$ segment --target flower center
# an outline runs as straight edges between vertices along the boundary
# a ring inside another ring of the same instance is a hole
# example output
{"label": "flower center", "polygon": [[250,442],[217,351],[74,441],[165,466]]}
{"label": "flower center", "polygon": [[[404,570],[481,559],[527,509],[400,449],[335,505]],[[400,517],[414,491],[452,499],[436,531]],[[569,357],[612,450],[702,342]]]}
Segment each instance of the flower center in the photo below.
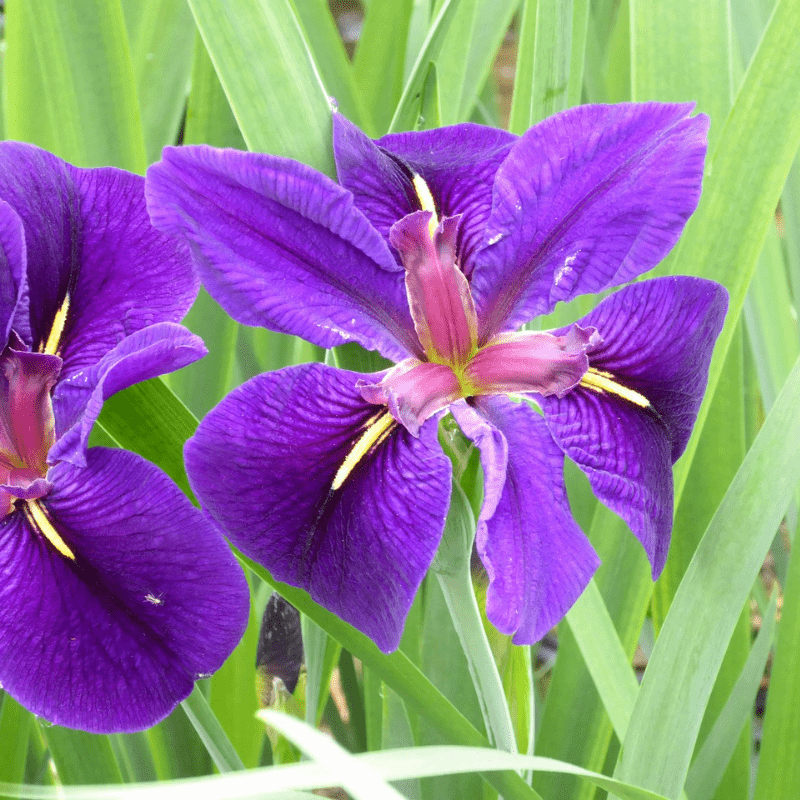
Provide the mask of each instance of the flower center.
{"label": "flower center", "polygon": [[62,362],[58,356],[45,353],[31,353],[15,347],[18,342],[14,341],[0,354],[0,517],[12,512],[16,500],[21,499],[31,502],[45,495],[51,487],[47,480],[47,455],[55,440],[55,426],[50,393],[60,372]]}
{"label": "flower center", "polygon": [[415,434],[427,418],[463,397],[516,393],[532,393],[562,396],[582,381],[589,367],[586,351],[599,343],[600,338],[593,328],[582,329],[576,325],[562,336],[541,332],[502,333],[478,348],[478,319],[468,280],[457,263],[456,238],[460,217],[447,217],[439,222],[431,192],[421,176],[415,175],[413,181],[422,209],[401,219],[390,230],[390,242],[399,252],[405,271],[405,282],[410,311],[421,347],[421,357],[412,357],[400,363],[376,385],[359,385],[362,395],[369,402],[387,405],[394,418]]}

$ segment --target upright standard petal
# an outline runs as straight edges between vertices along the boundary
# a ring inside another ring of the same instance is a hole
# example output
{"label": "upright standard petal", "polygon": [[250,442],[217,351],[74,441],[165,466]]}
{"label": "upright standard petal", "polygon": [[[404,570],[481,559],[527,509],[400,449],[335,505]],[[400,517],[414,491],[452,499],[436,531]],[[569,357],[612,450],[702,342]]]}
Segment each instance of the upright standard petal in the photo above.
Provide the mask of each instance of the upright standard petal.
{"label": "upright standard petal", "polygon": [[518,137],[507,132],[489,127],[468,123],[427,131],[389,134],[374,142],[340,114],[334,114],[334,151],[339,182],[353,194],[355,203],[388,242],[391,226],[407,214],[424,209],[412,180],[415,173],[424,180],[433,197],[438,217],[462,215],[463,219],[458,234],[458,251],[460,263],[465,274],[470,275],[473,254],[482,243],[483,230],[492,208],[492,185],[495,173]]}
{"label": "upright standard petal", "polygon": [[[122,732],[142,729],[158,722],[189,694],[196,679],[216,670],[236,645],[248,621],[249,595],[245,578],[220,534],[159,469],[132,453],[93,447],[85,469],[62,464],[50,471],[54,487],[35,512],[26,512],[27,504],[0,522],[0,679],[8,692],[30,710],[53,723],[99,733]],[[67,549],[59,552],[52,546],[53,535],[41,531],[49,525]]]}
{"label": "upright standard petal", "polygon": [[307,590],[314,599],[368,635],[385,653],[397,648],[406,615],[438,545],[446,517],[450,488],[450,463],[438,445],[436,420],[424,424],[416,439],[394,420],[385,407],[366,403],[355,386],[358,380],[374,382],[375,377],[338,370],[312,363],[258,376],[232,392],[203,420],[184,450],[191,485],[203,504],[237,547],[267,568],[276,578]]}
{"label": "upright standard petal", "polygon": [[487,598],[487,617],[502,633],[513,634],[515,644],[529,644],[537,641],[561,619],[581,594],[599,564],[598,557],[571,515],[563,479],[563,454],[555,444],[540,416],[524,403],[515,403],[505,398],[476,398],[473,408],[466,403],[455,404],[451,409],[461,429],[480,449],[486,489],[477,529],[476,546],[490,580]]}
{"label": "upright standard petal", "polygon": [[148,206],[155,227],[188,239],[202,282],[215,299],[239,322],[297,335],[328,349],[351,339],[396,361],[419,351],[401,277],[388,246],[353,203],[351,194],[318,172],[287,158],[199,146],[164,149],[163,160],[147,171]]}
{"label": "upright standard petal", "polygon": [[144,178],[115,169],[78,169],[31,145],[7,142],[0,143],[0,198],[12,206],[24,227],[28,289],[17,305],[12,327],[32,349],[56,354],[64,359],[63,376],[96,362],[123,338],[157,321],[180,321],[195,297],[198,285],[185,246],[151,228],[144,204]]}
{"label": "upright standard petal", "polygon": [[471,287],[481,321],[481,343],[496,333],[515,329],[534,316],[551,311],[558,301],[566,301],[579,294],[597,292],[627,282],[656,265],[674,245],[699,199],[709,119],[702,114],[690,119],[691,104],[675,105],[646,103],[575,107],[542,121],[522,136],[498,170],[494,185],[494,205],[485,232],[486,247],[477,254]]}
{"label": "upright standard petal", "polygon": [[590,369],[579,386],[562,398],[553,396],[541,399],[547,424],[558,445],[586,473],[597,497],[625,520],[642,543],[651,562],[654,578],[660,574],[667,556],[673,513],[673,482],[671,465],[685,449],[706,387],[710,358],[727,309],[727,293],[719,284],[698,278],[669,277],[635,283],[610,296],[577,324],[596,328],[603,342],[588,353]]}

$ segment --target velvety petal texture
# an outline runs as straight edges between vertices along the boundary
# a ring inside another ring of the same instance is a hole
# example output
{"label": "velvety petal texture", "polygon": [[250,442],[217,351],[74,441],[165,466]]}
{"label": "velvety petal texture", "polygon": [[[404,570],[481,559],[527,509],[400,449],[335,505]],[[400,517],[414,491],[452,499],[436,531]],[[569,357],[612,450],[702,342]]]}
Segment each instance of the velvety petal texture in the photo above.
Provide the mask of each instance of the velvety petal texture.
{"label": "velvety petal texture", "polygon": [[589,352],[589,365],[611,384],[582,385],[562,398],[548,397],[541,400],[548,427],[561,448],[586,473],[597,497],[626,521],[645,548],[656,578],[665,563],[672,525],[673,509],[672,464],[685,449],[705,390],[713,347],[722,326],[727,306],[727,292],[719,284],[698,278],[666,277],[633,284],[610,296],[577,324],[594,327],[604,342]]}
{"label": "velvety petal texture", "polygon": [[158,467],[125,450],[87,449],[87,439],[105,401],[112,393],[197,360],[206,350],[199,339],[177,323],[195,297],[198,286],[186,245],[151,228],[145,207],[143,178],[114,169],[80,170],[33,146],[5,142],[0,143],[0,326],[7,332],[0,349],[0,685],[28,709],[57,724],[100,733],[137,731],[159,722],[190,692],[197,677],[216,671],[239,641],[247,621],[250,595],[241,571],[217,529]]}
{"label": "velvety petal texture", "polygon": [[115,169],[78,169],[31,145],[5,141],[0,146],[0,198],[12,206],[24,226],[28,288],[22,301],[16,305],[13,328],[34,351],[47,341],[61,310],[64,315],[58,353],[64,360],[64,376],[95,362],[127,336],[157,321],[179,322],[195,298],[198,286],[184,244],[151,228],[145,207],[142,177]]}
{"label": "velvety petal texture", "polygon": [[85,465],[85,453],[90,433],[106,399],[116,393],[134,384],[175,370],[194,362],[207,352],[202,340],[182,326],[172,323],[159,323],[143,329],[124,339],[92,367],[75,372],[59,382],[53,395],[53,402],[58,440],[50,453],[50,462],[68,461],[79,466]]}
{"label": "velvety petal texture", "polygon": [[154,724],[168,714],[191,690],[195,679],[218,669],[240,638],[248,619],[249,595],[246,582],[223,538],[162,472],[133,453],[93,447],[85,469],[62,464],[50,470],[54,490],[40,503],[51,523],[76,556],[72,560],[57,552],[21,510],[0,521],[0,678],[6,690],[30,710],[53,723],[100,733],[138,730]]}
{"label": "velvety petal texture", "polygon": [[536,315],[549,312],[558,301],[566,301],[582,293],[597,292],[627,282],[656,265],[674,245],[699,200],[709,120],[705,115],[689,117],[693,105],[647,103],[604,106],[582,106],[564,111],[534,126],[515,144],[495,175],[492,213],[485,227],[485,248],[477,254],[471,285],[481,323],[481,342],[501,331],[513,330]]}
{"label": "velvety petal texture", "polygon": [[148,206],[154,225],[165,232],[182,235],[189,241],[199,274],[210,294],[238,321],[296,335],[327,348],[353,340],[396,361],[419,350],[401,276],[387,244],[355,206],[351,194],[321,174],[289,159],[202,146],[164,149],[163,160],[148,170]]}
{"label": "velvety petal texture", "polygon": [[473,255],[482,243],[484,228],[492,207],[492,184],[495,174],[517,137],[504,131],[471,123],[466,123],[435,130],[390,134],[374,142],[340,114],[334,114],[334,151],[339,182],[352,193],[356,204],[388,242],[391,226],[405,215],[423,209],[412,180],[415,173],[424,180],[433,197],[439,217],[461,215],[463,219],[458,234],[458,250],[460,263],[465,274],[470,275]]}
{"label": "velvety petal texture", "polygon": [[368,404],[355,387],[358,381],[375,382],[375,377],[309,364],[259,376],[235,390],[207,415],[185,448],[186,466],[193,489],[213,518],[220,523],[233,543],[250,557],[267,566],[275,578],[307,590],[315,600],[367,634],[387,653],[397,647],[406,615],[438,545],[449,503],[451,466],[438,445],[435,419],[422,426],[417,439],[395,422],[384,407]]}
{"label": "velvety petal texture", "polygon": [[599,564],[598,557],[571,515],[563,479],[563,454],[553,441],[541,417],[523,402],[515,403],[506,398],[495,397],[474,400],[474,408],[462,402],[453,406],[452,411],[464,434],[479,447],[486,485],[485,498],[478,522],[476,546],[489,578],[486,610],[488,618],[502,633],[513,634],[515,644],[529,644],[537,641],[562,618],[582,592]]}

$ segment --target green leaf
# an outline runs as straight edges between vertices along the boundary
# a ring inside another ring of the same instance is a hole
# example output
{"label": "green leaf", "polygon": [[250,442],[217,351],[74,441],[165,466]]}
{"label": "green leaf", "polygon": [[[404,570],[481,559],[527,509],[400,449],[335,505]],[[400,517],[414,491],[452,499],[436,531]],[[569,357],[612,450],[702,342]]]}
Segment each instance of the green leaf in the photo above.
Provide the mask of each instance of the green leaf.
{"label": "green leaf", "polygon": [[402,93],[404,84],[404,69],[406,45],[413,0],[373,0],[366,12],[363,30],[354,56],[353,67],[355,83],[360,89],[364,105],[371,110],[373,128],[376,134],[381,135],[387,131]]}
{"label": "green leaf", "polygon": [[0,690],[0,741],[3,745],[0,749],[0,781],[8,783],[20,783],[24,778],[30,735],[33,729],[31,713],[18,704],[14,698]]}
{"label": "green leaf", "polygon": [[[18,787],[0,783],[0,792],[14,791],[16,797],[32,800],[53,800],[60,797],[82,800],[110,800],[115,797],[130,800],[170,800],[184,792],[190,792],[193,800],[217,800],[224,797],[235,797],[241,800],[291,800],[299,795],[289,793],[296,789],[330,785],[342,772],[333,756],[348,758],[347,764],[360,770],[359,777],[376,778],[386,783],[401,781],[410,777],[425,777],[462,772],[512,770],[530,770],[556,772],[580,777],[593,785],[614,793],[625,800],[665,800],[662,796],[558,760],[507,753],[482,747],[443,746],[439,747],[411,748],[354,756],[326,747],[323,757],[330,767],[317,763],[303,763],[251,770],[245,773],[232,773],[195,780],[124,787],[73,787],[53,788],[34,786]],[[330,739],[319,739],[323,735],[293,718],[273,712],[263,712],[271,725],[279,725],[284,732],[289,732],[306,746],[316,750],[332,743]]]}
{"label": "green leaf", "polygon": [[[313,602],[307,593],[302,590],[274,580],[264,568],[240,555],[240,559],[298,609],[334,637],[350,652],[399,694],[410,709],[429,720],[450,741],[460,744],[488,747],[488,741],[431,683],[401,649],[388,655],[380,652],[370,639],[322,607]],[[507,798],[539,798],[537,794],[514,773],[502,773],[497,775],[487,775],[486,780]]]}
{"label": "green leaf", "polygon": [[[371,136],[377,135],[378,131],[373,120],[373,106],[364,101],[363,92],[368,87],[357,80],[326,0],[292,0],[307,39],[308,44],[328,95],[335,99],[339,111]],[[403,3],[393,3],[391,9]],[[377,74],[382,74],[383,65]],[[395,37],[385,37],[391,40]]]}
{"label": "green leaf", "polygon": [[60,780],[65,784],[97,784],[122,783],[122,775],[109,737],[40,723],[39,732],[48,747]]}
{"label": "green leaf", "polygon": [[442,124],[451,125],[469,119],[477,101],[479,92],[486,83],[496,56],[520,0],[462,0],[453,19],[436,63],[439,79],[442,114]]}
{"label": "green leaf", "polygon": [[631,52],[633,81],[632,98],[636,101],[652,100],[681,102],[697,101],[697,110],[707,113],[711,117],[710,148],[712,153],[729,111],[732,97],[730,24],[728,0],[705,0],[701,4],[691,0],[672,0],[666,4],[644,0],[631,0]]}
{"label": "green leaf", "polygon": [[633,708],[638,694],[639,686],[630,663],[630,659],[624,649],[596,583],[592,579],[584,592],[568,613],[566,618],[581,652],[619,740],[624,741]]}
{"label": "green leaf", "polygon": [[239,756],[210,707],[198,684],[195,682],[192,693],[180,704],[199,736],[220,773],[242,770],[246,769]]}
{"label": "green leaf", "polygon": [[[800,764],[795,756],[800,745],[800,558],[795,547],[791,558],[784,593],[777,643],[770,678],[757,778],[754,796],[755,800],[770,800],[783,797],[790,798],[800,795]],[[794,542],[800,541],[795,533]]]}
{"label": "green leaf", "polygon": [[[719,281],[730,291],[731,305],[727,320],[716,346],[709,377],[709,392],[698,417],[697,430],[701,429],[729,347],[748,284],[764,242],[785,178],[800,141],[800,116],[784,102],[787,96],[800,95],[800,48],[796,47],[800,31],[800,3],[796,0],[780,0],[745,77],[716,149],[707,167],[703,194],[698,208],[671,256],[670,269],[676,273],[693,274]],[[680,497],[698,438],[694,436],[676,470],[676,497]]]}
{"label": "green leaf", "polygon": [[259,707],[256,686],[255,659],[261,620],[252,602],[247,628],[242,639],[223,665],[210,679],[209,706],[245,766],[249,768],[259,765],[264,742],[264,730],[254,716]]}
{"label": "green leaf", "polygon": [[322,717],[329,696],[331,676],[338,662],[341,651],[341,645],[329,636],[327,632],[307,617],[303,617],[302,622],[304,655],[307,672],[306,685],[306,720],[309,724],[318,725]]}
{"label": "green leaf", "polygon": [[200,36],[196,33],[191,79],[191,90],[188,100],[184,138],[185,144],[197,144],[204,143],[218,147],[227,147],[245,150],[246,146],[231,108],[207,51]]}
{"label": "green leaf", "polygon": [[290,716],[273,711],[264,710],[258,713],[262,720],[276,728],[306,754],[321,768],[330,774],[334,784],[340,785],[356,800],[403,800],[403,796],[380,777],[375,770],[361,762],[328,736]]}
{"label": "green leaf", "polygon": [[176,143],[185,108],[189,87],[193,48],[196,34],[191,13],[184,0],[122,0],[130,43],[131,58],[137,89],[148,164],[159,160],[162,148],[166,145]]}
{"label": "green leaf", "polygon": [[537,122],[580,101],[588,8],[588,0],[526,0],[523,10],[515,85],[509,129],[520,134]]}
{"label": "green leaf", "polygon": [[35,6],[24,2],[10,3],[7,11],[6,96],[7,132],[10,138],[32,142],[79,166],[87,167],[111,165],[142,173],[147,165],[133,71],[129,55],[127,35],[120,0],[75,0],[65,3],[54,0],[38,0]]}
{"label": "green leaf", "polygon": [[[760,630],[741,673],[725,705],[692,764],[687,776],[686,791],[689,797],[696,798],[712,797],[734,752],[740,733],[751,718],[757,692],[763,676],[771,649],[775,628],[778,592],[774,591]],[[768,797],[792,796],[790,794],[782,795],[776,791]],[[749,788],[748,781],[741,787],[746,793]],[[748,739],[748,756],[750,743]]]}
{"label": "green leaf", "polygon": [[710,524],[676,594],[643,679],[625,743],[618,777],[677,798],[682,788],[706,704],[733,629],[786,508],[796,488],[800,465],[800,415],[800,365],[798,361]]}
{"label": "green leaf", "polygon": [[273,0],[255,3],[250,0],[229,0],[223,5],[213,0],[189,0],[196,22],[249,149],[297,159],[331,176],[335,175],[331,143],[331,112],[328,98],[315,65],[307,42],[290,0]]}
{"label": "green leaf", "polygon": [[444,0],[440,10],[433,22],[405,85],[389,126],[390,132],[413,130],[418,127],[423,90],[430,63],[436,61],[461,0]]}

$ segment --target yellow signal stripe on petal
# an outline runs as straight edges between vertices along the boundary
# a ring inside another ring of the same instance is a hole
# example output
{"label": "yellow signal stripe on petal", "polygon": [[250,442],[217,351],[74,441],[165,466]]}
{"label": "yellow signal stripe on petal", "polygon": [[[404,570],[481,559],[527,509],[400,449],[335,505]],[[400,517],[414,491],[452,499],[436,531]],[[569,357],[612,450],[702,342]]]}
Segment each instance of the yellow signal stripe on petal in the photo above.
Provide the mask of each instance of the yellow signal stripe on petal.
{"label": "yellow signal stripe on petal", "polygon": [[58,552],[66,558],[75,561],[75,555],[55,529],[45,511],[36,501],[28,501],[23,505],[24,512],[28,522],[40,532],[52,545]]}
{"label": "yellow signal stripe on petal", "polygon": [[651,405],[648,399],[643,395],[616,382],[613,378],[614,376],[610,373],[594,369],[590,367],[581,380],[581,385],[596,392],[601,394],[607,392],[622,398],[642,408],[649,408]]}
{"label": "yellow signal stripe on petal", "polygon": [[331,485],[331,491],[336,491],[342,486],[359,462],[375,447],[382,443],[387,437],[396,423],[389,410],[385,410],[367,421],[364,432],[356,442],[338,470]]}
{"label": "yellow signal stripe on petal", "polygon": [[436,207],[434,199],[427,184],[421,175],[415,173],[412,180],[414,188],[422,210],[425,211],[430,211],[432,215],[429,221],[429,232],[432,239],[438,226],[438,220]]}
{"label": "yellow signal stripe on petal", "polygon": [[57,355],[60,345],[63,332],[65,326],[70,305],[70,296],[68,291],[61,305],[55,314],[52,326],[46,342],[41,351],[45,354]]}

